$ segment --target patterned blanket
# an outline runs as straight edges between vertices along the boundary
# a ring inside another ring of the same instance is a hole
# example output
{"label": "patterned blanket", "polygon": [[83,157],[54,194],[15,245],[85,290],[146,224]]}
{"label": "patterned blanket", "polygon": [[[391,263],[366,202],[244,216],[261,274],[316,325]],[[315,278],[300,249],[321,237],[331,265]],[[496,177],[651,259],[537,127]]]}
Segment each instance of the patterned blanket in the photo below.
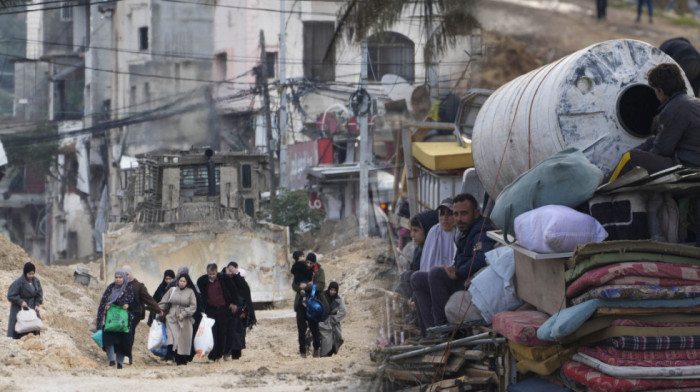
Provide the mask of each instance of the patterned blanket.
{"label": "patterned blanket", "polygon": [[621,336],[604,340],[604,344],[609,345],[621,350],[647,351],[660,350],[673,350],[700,349],[700,336],[659,336],[655,337],[635,336]]}
{"label": "patterned blanket", "polygon": [[607,346],[589,347],[582,346],[578,348],[578,352],[588,355],[599,360],[604,363],[615,366],[665,367],[688,366],[696,366],[700,365],[700,351],[692,349],[686,350],[639,351],[623,350],[619,350],[614,347]]}
{"label": "patterned blanket", "polygon": [[509,311],[497,313],[493,318],[493,329],[515,343],[525,346],[550,346],[555,344],[554,342],[541,340],[537,338],[537,329],[550,317],[546,314],[535,310],[529,310],[525,311]]}
{"label": "patterned blanket", "polygon": [[[572,298],[594,287],[602,286],[607,284],[619,284],[613,281],[620,278],[631,277],[646,277],[646,283],[658,286],[671,286],[675,280],[700,282],[700,266],[695,265],[653,262],[626,262],[606,265],[592,270],[585,273],[569,285],[566,292],[567,297]],[[687,283],[682,283],[678,285],[687,285]]]}
{"label": "patterned blanket", "polygon": [[687,379],[683,380],[669,379],[638,379],[618,378],[607,375],[581,363],[572,360],[566,363],[563,367],[564,373],[570,378],[590,388],[595,391],[606,392],[650,391],[653,390],[667,390],[673,388],[687,388],[700,386],[700,379]]}
{"label": "patterned blanket", "polygon": [[700,285],[685,286],[665,287],[646,285],[607,285],[591,289],[591,290],[571,300],[572,305],[576,305],[595,298],[614,300],[627,300],[670,299],[679,299],[700,297]]}

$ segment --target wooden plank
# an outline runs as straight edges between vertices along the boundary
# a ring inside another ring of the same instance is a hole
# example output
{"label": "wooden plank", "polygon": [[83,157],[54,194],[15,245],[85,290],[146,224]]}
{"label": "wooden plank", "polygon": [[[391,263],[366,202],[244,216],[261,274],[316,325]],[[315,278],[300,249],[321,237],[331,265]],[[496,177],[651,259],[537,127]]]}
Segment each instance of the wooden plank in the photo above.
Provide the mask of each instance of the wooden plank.
{"label": "wooden plank", "polygon": [[468,368],[464,372],[465,375],[469,377],[469,379],[486,379],[488,383],[499,384],[499,380],[498,375],[494,371],[475,369]]}
{"label": "wooden plank", "polygon": [[445,367],[446,372],[452,373],[456,373],[461,370],[466,361],[467,360],[463,357],[454,355],[451,355],[447,362],[447,364]]}
{"label": "wooden plank", "polygon": [[394,369],[385,369],[382,378],[388,378],[397,380],[419,382],[423,383],[432,381],[432,374],[428,376],[427,372],[406,370]]}

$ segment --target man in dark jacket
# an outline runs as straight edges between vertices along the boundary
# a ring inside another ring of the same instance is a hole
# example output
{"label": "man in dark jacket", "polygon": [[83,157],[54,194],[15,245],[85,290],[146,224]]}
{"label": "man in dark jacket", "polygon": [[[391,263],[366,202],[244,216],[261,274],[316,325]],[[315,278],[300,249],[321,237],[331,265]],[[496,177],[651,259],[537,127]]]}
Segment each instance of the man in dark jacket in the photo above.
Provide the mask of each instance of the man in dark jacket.
{"label": "man in dark jacket", "polygon": [[306,308],[303,298],[310,298],[313,286],[316,285],[316,295],[328,310],[328,303],[324,293],[325,287],[325,272],[317,262],[315,254],[310,252],[306,257],[305,264],[313,273],[312,283],[308,284],[303,282],[298,284],[293,282],[292,287],[296,293],[294,307],[296,314],[299,348],[301,357],[306,358],[306,337],[307,325],[312,334],[313,352],[313,357],[320,357],[321,337],[319,327],[319,322],[307,317],[306,312]]}
{"label": "man in dark jacket", "polygon": [[214,347],[207,357],[211,361],[216,361],[222,357],[227,344],[227,330],[232,317],[238,311],[238,292],[232,280],[227,278],[224,274],[218,272],[218,266],[214,263],[207,265],[207,274],[200,277],[197,281],[197,285],[201,293],[202,301],[204,305],[207,317],[214,319],[215,323],[212,329],[214,340]]}
{"label": "man in dark jacket", "polygon": [[233,316],[227,330],[227,342],[224,354],[224,361],[230,355],[231,359],[238,360],[242,355],[242,350],[247,347],[245,342],[246,334],[246,329],[251,327],[257,323],[253,306],[250,288],[236,262],[232,261],[222,271],[228,279],[233,281],[238,291],[240,297],[238,300],[241,305]]}
{"label": "man in dark jacket", "polygon": [[695,167],[700,167],[700,100],[688,95],[686,85],[680,70],[676,64],[668,63],[662,63],[651,69],[648,73],[648,83],[653,89],[660,103],[658,114],[658,123],[655,136],[648,139],[644,143],[625,153],[609,181],[614,181],[618,176],[627,172],[636,166],[642,167],[652,174],[679,164]]}
{"label": "man in dark jacket", "polygon": [[434,266],[427,272],[418,271],[411,277],[411,283],[421,316],[424,328],[447,324],[444,308],[451,294],[464,289],[469,280],[482,268],[486,265],[485,253],[491,250],[494,245],[494,241],[486,236],[486,232],[492,229],[491,222],[481,215],[478,203],[472,195],[464,193],[453,197],[453,213],[461,236],[456,241],[457,250],[454,260],[454,264],[450,266]]}
{"label": "man in dark jacket", "polygon": [[[145,318],[146,309],[163,316],[163,312],[160,308],[157,301],[150,295],[146,286],[134,277],[130,266],[123,266],[122,269],[125,273],[129,281],[129,285],[133,287],[137,301],[138,307],[133,310],[134,318],[130,327],[131,345],[133,346],[135,330],[141,320]],[[130,347],[129,365],[133,364],[133,352]]]}

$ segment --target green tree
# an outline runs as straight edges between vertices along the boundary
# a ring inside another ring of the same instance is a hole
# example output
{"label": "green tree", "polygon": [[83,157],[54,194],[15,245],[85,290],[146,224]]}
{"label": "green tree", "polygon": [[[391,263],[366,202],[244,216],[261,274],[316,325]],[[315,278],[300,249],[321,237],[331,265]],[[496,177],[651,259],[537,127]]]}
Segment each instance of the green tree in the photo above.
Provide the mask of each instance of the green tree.
{"label": "green tree", "polygon": [[290,238],[292,243],[296,242],[297,235],[306,230],[318,228],[325,218],[325,212],[321,210],[311,208],[309,204],[309,198],[308,193],[304,190],[287,191],[284,189],[280,189],[277,195],[272,197],[268,206],[267,211],[271,222],[283,226],[289,227],[290,233]]}
{"label": "green tree", "polygon": [[425,40],[424,61],[426,68],[432,65],[447,49],[455,46],[458,37],[471,34],[475,28],[481,27],[475,15],[475,11],[480,0],[419,0],[415,1],[395,0],[347,0],[338,12],[336,23],[336,31],[330,46],[335,47],[342,35],[349,40],[359,43],[373,33],[384,32],[400,21],[403,13],[409,10],[419,19]]}

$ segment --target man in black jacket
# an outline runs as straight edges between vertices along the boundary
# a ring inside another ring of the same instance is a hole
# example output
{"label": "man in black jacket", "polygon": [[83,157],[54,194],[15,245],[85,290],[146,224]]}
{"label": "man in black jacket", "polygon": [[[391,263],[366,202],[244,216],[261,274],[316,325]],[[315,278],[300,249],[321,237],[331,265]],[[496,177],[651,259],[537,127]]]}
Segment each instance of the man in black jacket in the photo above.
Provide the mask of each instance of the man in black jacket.
{"label": "man in black jacket", "polygon": [[227,331],[233,315],[237,312],[239,304],[237,299],[239,298],[237,289],[233,281],[221,273],[218,273],[218,266],[214,263],[207,265],[207,274],[200,277],[197,281],[197,285],[201,293],[202,301],[204,305],[207,317],[214,319],[215,323],[212,329],[214,340],[214,347],[207,357],[211,361],[216,361],[222,357],[227,344]]}

